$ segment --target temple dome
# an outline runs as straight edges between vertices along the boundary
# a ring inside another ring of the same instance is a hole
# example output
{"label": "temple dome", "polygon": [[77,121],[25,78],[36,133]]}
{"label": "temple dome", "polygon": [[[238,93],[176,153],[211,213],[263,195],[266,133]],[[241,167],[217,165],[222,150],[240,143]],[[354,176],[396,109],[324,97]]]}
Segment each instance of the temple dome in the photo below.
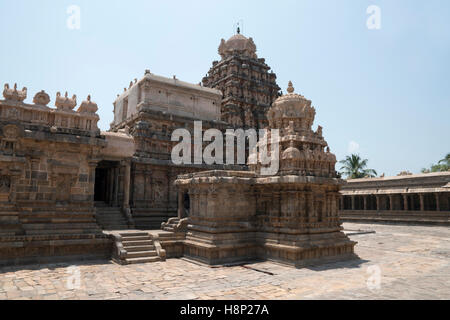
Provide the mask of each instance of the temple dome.
{"label": "temple dome", "polygon": [[[267,113],[267,117],[269,121],[269,125],[273,128],[284,128],[290,121],[303,120],[304,128],[311,128],[313,122],[315,117],[315,108],[311,106],[311,101],[299,94],[294,93],[294,89],[291,80],[289,82],[287,93],[276,99]],[[300,128],[291,128],[295,130]]]}
{"label": "temple dome", "polygon": [[301,154],[299,150],[296,148],[292,146],[291,146],[285,150],[282,155],[282,159],[284,160],[293,159],[299,159],[301,158]]}
{"label": "temple dome", "polygon": [[236,51],[241,54],[247,55],[256,58],[256,46],[254,43],[252,37],[248,38],[244,36],[239,33],[237,33],[230,38],[226,41],[222,38],[218,51],[223,58],[232,54]]}

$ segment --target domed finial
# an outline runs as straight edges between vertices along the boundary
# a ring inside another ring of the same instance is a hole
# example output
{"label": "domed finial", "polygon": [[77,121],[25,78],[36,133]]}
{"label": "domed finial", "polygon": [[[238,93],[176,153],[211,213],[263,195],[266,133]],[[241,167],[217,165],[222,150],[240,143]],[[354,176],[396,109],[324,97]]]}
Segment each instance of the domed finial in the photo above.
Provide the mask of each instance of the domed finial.
{"label": "domed finial", "polygon": [[289,94],[292,94],[294,92],[294,88],[292,83],[293,82],[289,81],[287,90]]}

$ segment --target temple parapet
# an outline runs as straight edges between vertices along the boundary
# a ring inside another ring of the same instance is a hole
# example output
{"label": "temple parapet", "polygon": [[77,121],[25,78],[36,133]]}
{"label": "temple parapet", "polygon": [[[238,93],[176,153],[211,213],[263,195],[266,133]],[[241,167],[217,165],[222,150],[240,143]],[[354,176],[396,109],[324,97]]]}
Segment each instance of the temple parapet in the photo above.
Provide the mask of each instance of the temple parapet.
{"label": "temple parapet", "polygon": [[67,92],[63,97],[58,91],[55,102],[56,109],[47,106],[50,101],[49,95],[42,90],[35,95],[33,99],[33,104],[23,103],[27,96],[27,89],[17,90],[17,85],[12,89],[6,83],[3,93],[5,100],[0,100],[0,120],[11,121],[16,121],[37,124],[52,127],[52,132],[56,132],[58,128],[65,129],[72,129],[91,132],[91,134],[98,135],[100,132],[97,124],[100,117],[95,113],[98,109],[97,104],[91,101],[90,95],[87,100],[83,102],[76,112],[72,110],[77,106],[76,95],[69,99]]}
{"label": "temple parapet", "polygon": [[25,86],[21,91],[17,90],[17,84],[14,85],[14,88],[10,89],[9,84],[5,84],[3,94],[3,95],[7,101],[8,100],[23,102],[26,99],[27,95],[27,89]]}

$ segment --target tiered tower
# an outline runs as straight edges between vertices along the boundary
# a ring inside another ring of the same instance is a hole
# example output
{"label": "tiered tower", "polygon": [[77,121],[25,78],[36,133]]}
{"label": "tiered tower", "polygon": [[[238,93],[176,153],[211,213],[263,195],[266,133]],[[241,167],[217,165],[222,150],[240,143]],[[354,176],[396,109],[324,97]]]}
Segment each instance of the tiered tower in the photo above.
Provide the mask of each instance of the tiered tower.
{"label": "tiered tower", "polygon": [[323,138],[320,126],[316,132],[310,130],[316,113],[310,101],[295,92],[290,82],[287,94],[278,98],[269,110],[267,117],[271,128],[280,130],[279,141],[275,135],[267,141],[279,142],[280,149],[270,147],[272,161],[280,160],[280,172],[264,173],[260,167],[250,166],[250,171],[209,171],[179,176],[175,183],[179,187],[180,195],[185,194],[190,200],[189,213],[184,223],[186,227],[186,241],[184,245],[184,255],[209,264],[220,264],[252,261],[256,259],[268,259],[291,264],[298,267],[314,262],[338,259],[348,259],[355,258],[354,251],[355,242],[350,240],[344,233],[338,213],[339,189],[343,181],[336,177],[335,167],[336,157],[324,148],[328,146]]}
{"label": "tiered tower", "polygon": [[[311,101],[299,94],[294,93],[292,82],[289,82],[287,90],[288,93],[278,98],[269,109],[267,116],[270,128],[275,129],[279,129],[280,137],[279,146],[280,154],[277,156],[280,161],[280,168],[279,175],[317,176],[318,177],[335,178],[337,174],[335,169],[336,157],[330,150],[328,144],[325,140],[322,132],[323,128],[320,126],[313,132],[312,127],[316,113],[315,108],[311,105]],[[260,164],[256,165],[250,165],[251,170],[259,172]],[[270,150],[271,138],[259,142],[268,144],[267,150]]]}
{"label": "tiered tower", "polygon": [[268,124],[266,117],[266,113],[272,103],[279,95],[279,87],[276,82],[276,75],[266,63],[264,58],[258,58],[256,54],[256,46],[251,38],[247,38],[240,34],[239,27],[236,34],[226,41],[222,38],[218,51],[221,57],[221,61],[214,61],[213,65],[206,76],[202,80],[204,86],[218,89],[222,91],[223,95],[221,114],[221,119],[235,127],[246,128],[265,128]]}

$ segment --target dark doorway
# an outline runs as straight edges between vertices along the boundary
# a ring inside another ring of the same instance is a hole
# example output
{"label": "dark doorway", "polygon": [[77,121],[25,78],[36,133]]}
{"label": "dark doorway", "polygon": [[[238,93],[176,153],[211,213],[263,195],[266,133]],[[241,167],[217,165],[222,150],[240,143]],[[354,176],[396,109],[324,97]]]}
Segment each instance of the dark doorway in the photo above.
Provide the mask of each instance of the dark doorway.
{"label": "dark doorway", "polygon": [[184,213],[185,217],[187,217],[189,216],[190,204],[190,198],[188,193],[186,193],[185,192],[183,201]]}
{"label": "dark doorway", "polygon": [[94,201],[99,201],[106,202],[107,200],[107,185],[108,169],[106,168],[96,168],[95,175],[95,184],[94,197]]}
{"label": "dark doorway", "polygon": [[94,197],[94,201],[98,202],[102,202],[106,204],[112,205],[117,194],[118,183],[118,179],[117,179],[119,163],[112,161],[101,161],[97,166],[95,173]]}

